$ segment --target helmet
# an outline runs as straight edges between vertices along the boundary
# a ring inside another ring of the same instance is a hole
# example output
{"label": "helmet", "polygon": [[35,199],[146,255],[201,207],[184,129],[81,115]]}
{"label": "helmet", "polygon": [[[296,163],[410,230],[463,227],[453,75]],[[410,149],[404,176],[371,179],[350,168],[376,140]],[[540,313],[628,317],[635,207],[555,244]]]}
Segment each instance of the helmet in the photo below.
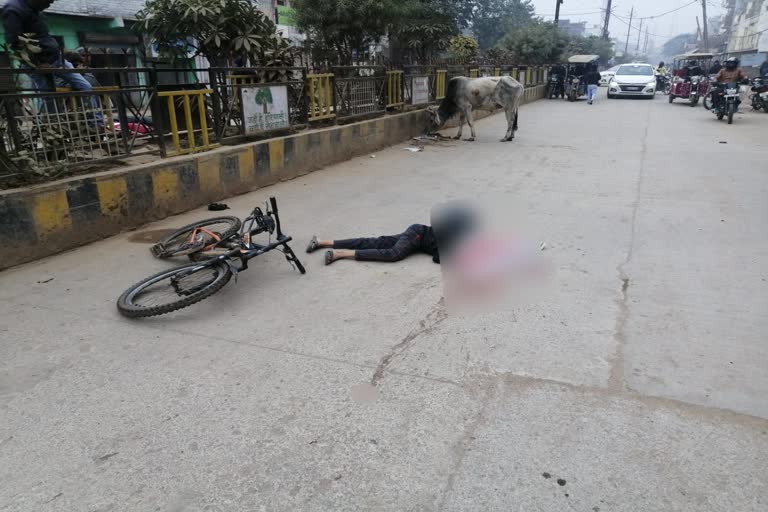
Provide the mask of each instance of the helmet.
{"label": "helmet", "polygon": [[689,66],[696,66],[698,65],[698,61],[694,60],[693,60],[689,62]]}
{"label": "helmet", "polygon": [[665,64],[663,61],[659,63],[658,67],[661,68],[665,66]]}
{"label": "helmet", "polygon": [[726,60],[725,65],[727,69],[731,70],[736,69],[739,65],[739,59],[735,57],[731,57]]}

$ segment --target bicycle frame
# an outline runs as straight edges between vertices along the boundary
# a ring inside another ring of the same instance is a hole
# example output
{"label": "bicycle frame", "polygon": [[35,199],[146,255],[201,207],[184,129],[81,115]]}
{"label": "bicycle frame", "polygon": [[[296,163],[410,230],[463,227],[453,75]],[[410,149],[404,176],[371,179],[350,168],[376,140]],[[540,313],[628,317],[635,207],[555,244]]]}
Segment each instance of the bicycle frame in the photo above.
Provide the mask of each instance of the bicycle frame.
{"label": "bicycle frame", "polygon": [[[294,239],[282,232],[276,199],[270,196],[269,202],[272,209],[267,208],[266,214],[262,212],[260,207],[256,207],[244,221],[239,234],[234,234],[226,239],[220,240],[202,250],[199,254],[203,256],[209,255],[211,258],[201,263],[199,268],[210,266],[221,261],[225,261],[235,273],[248,269],[248,261],[265,253],[283,247],[281,251],[289,262],[301,271],[303,267],[291,248],[286,245]],[[276,232],[277,240],[264,245],[252,242],[252,237],[266,232]],[[233,240],[237,241],[237,246],[222,253],[215,253],[216,249]],[[240,260],[240,268],[234,268],[229,261],[235,258]]]}

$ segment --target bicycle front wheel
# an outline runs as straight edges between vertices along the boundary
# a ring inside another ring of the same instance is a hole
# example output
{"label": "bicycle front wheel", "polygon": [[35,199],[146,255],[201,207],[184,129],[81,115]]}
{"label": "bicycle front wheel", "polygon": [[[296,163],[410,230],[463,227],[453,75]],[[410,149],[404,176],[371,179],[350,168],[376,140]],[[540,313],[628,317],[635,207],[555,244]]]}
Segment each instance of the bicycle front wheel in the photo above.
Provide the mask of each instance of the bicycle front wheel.
{"label": "bicycle front wheel", "polygon": [[241,226],[241,221],[236,217],[217,217],[198,222],[185,226],[163,238],[151,248],[151,252],[158,258],[167,258],[192,254],[229,237],[238,232]]}
{"label": "bicycle front wheel", "polygon": [[120,296],[117,302],[117,308],[122,315],[131,318],[150,317],[168,313],[188,307],[211,296],[223,288],[231,280],[232,272],[225,261],[217,261],[212,263],[192,264],[159,273],[144,280],[131,287]]}

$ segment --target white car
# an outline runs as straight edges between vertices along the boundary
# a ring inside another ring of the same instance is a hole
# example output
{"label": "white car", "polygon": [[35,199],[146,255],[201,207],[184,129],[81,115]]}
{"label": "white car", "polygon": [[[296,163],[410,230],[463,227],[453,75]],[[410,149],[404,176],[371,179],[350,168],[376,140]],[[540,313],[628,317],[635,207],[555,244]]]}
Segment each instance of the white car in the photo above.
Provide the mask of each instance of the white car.
{"label": "white car", "polygon": [[623,96],[630,97],[628,96],[642,97],[654,99],[656,90],[656,81],[654,68],[650,64],[642,63],[632,63],[621,65],[609,83],[608,98],[614,98]]}
{"label": "white car", "polygon": [[620,64],[609,69],[600,72],[601,78],[599,84],[601,86],[608,86],[611,80],[620,66]]}

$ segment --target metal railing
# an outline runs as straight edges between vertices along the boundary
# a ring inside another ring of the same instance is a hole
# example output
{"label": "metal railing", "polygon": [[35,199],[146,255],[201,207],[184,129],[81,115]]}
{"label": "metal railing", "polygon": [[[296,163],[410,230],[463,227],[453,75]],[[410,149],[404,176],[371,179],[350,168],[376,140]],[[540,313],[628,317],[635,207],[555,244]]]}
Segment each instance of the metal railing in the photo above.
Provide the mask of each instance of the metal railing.
{"label": "metal railing", "polygon": [[[175,150],[170,152],[166,151],[164,156],[175,156],[209,150],[219,145],[210,143],[209,135],[206,96],[213,93],[213,89],[159,92],[158,96],[167,100],[171,136]],[[184,128],[180,131],[177,116],[178,100],[180,100],[183,107]],[[196,128],[193,118],[191,96],[197,100],[195,105],[199,122]],[[197,143],[196,133],[200,132],[201,144]],[[181,134],[186,136],[185,145],[182,145]]]}
{"label": "metal railing", "polygon": [[314,121],[326,119],[332,119],[336,117],[335,107],[335,103],[333,99],[333,90],[332,81],[335,75],[331,73],[326,73],[322,74],[313,74],[307,75],[309,100],[309,121]]}
{"label": "metal railing", "polygon": [[[76,166],[145,153],[172,156],[206,151],[223,143],[235,143],[247,138],[268,136],[271,129],[297,129],[316,122],[338,122],[358,117],[383,115],[389,110],[405,110],[440,101],[446,96],[449,79],[458,76],[512,76],[528,86],[544,83],[548,74],[545,66],[481,65],[415,66],[388,70],[380,66],[349,66],[332,68],[334,72],[309,74],[307,68],[210,68],[199,70],[180,68],[116,68],[93,70],[0,70],[12,77],[11,84],[20,75],[36,73],[54,75],[92,71],[114,85],[81,92],[60,88],[53,92],[55,79],[51,78],[51,92],[19,88],[0,95],[0,189],[4,179],[26,173],[51,174],[50,169],[72,169]],[[287,122],[276,123],[248,121],[246,111],[251,112],[250,117],[269,117],[274,106],[285,117],[287,95]],[[258,103],[264,107],[264,115],[251,104],[259,89],[270,88],[272,93],[284,87],[274,105],[266,91]],[[243,106],[244,91],[248,92],[249,110]]]}
{"label": "metal railing", "polygon": [[386,108],[397,108],[404,105],[403,94],[403,71],[397,70],[387,71],[387,101]]}

